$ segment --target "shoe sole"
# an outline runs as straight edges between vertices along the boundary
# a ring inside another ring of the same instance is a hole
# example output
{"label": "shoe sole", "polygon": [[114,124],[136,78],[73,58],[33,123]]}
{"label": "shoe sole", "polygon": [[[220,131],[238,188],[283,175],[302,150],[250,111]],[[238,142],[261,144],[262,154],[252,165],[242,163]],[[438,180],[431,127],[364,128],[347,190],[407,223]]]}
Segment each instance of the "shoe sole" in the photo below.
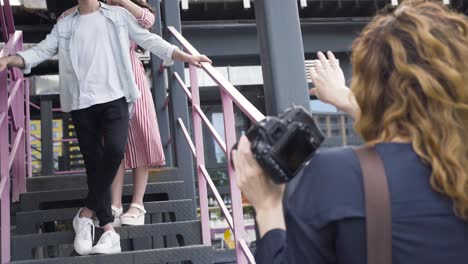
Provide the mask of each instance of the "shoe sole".
{"label": "shoe sole", "polygon": [[125,217],[121,218],[121,225],[124,226],[141,226],[145,224],[145,217],[143,216],[144,217],[134,218],[127,218]]}
{"label": "shoe sole", "polygon": [[105,252],[100,252],[92,251],[91,250],[90,255],[102,255],[117,254],[122,252],[120,247],[118,250],[114,250]]}

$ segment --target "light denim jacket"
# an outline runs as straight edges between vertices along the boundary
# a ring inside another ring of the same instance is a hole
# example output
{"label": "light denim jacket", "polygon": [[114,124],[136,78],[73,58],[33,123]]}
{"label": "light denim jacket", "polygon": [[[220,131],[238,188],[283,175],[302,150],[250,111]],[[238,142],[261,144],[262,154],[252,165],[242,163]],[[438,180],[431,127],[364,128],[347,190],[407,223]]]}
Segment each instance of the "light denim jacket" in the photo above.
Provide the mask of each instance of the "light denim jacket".
{"label": "light denim jacket", "polygon": [[[132,40],[140,46],[164,60],[166,65],[170,64],[173,53],[178,47],[170,44],[157,35],[151,33],[140,26],[135,18],[124,8],[101,3],[100,11],[107,18],[112,50],[117,62],[118,74],[121,80],[122,86],[127,102],[133,102],[140,97],[140,93],[137,87],[132,69],[130,54],[130,44]],[[76,73],[78,65],[78,55],[75,47],[80,44],[74,41],[74,34],[79,22],[79,14],[76,10],[75,12],[58,21],[51,32],[45,39],[33,48],[18,53],[25,61],[24,73],[30,73],[31,68],[53,57],[58,53],[59,57],[60,96],[62,111],[69,112],[77,109],[80,97],[80,88]]]}

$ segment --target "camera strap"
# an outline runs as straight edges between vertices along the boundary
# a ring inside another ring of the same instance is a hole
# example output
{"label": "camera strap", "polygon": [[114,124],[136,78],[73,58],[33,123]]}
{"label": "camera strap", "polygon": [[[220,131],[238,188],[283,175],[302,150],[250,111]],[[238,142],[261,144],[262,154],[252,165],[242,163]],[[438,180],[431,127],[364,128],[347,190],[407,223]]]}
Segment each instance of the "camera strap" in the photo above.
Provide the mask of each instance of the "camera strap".
{"label": "camera strap", "polygon": [[365,197],[366,219],[367,255],[367,264],[392,264],[392,237],[391,214],[389,189],[384,167],[382,160],[373,146],[365,146],[361,147],[353,148],[359,159],[363,177]]}

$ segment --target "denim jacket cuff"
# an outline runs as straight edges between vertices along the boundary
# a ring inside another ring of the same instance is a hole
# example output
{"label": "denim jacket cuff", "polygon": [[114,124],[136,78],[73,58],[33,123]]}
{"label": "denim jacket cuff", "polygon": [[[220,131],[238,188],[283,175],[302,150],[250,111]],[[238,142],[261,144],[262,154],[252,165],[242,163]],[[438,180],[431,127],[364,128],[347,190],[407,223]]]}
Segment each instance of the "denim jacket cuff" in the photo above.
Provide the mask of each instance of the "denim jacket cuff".
{"label": "denim jacket cuff", "polygon": [[172,46],[170,49],[169,48],[167,53],[166,59],[163,60],[163,66],[165,67],[169,67],[173,65],[174,63],[173,59],[172,58],[174,52],[180,49],[177,46],[173,45]]}
{"label": "denim jacket cuff", "polygon": [[21,70],[24,74],[28,74],[31,73],[32,66],[29,59],[28,51],[27,50],[25,51],[21,51],[17,52],[16,56],[17,55],[23,58],[25,65],[24,69],[21,69]]}

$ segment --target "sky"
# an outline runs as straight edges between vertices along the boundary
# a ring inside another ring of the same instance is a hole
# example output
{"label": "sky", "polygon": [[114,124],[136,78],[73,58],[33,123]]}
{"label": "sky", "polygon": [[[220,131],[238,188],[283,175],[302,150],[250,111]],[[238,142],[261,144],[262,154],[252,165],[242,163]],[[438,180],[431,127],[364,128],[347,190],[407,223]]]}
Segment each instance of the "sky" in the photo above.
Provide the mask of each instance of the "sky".
{"label": "sky", "polygon": [[311,100],[310,103],[310,107],[313,112],[337,112],[337,108],[329,104],[326,104],[318,100]]}
{"label": "sky", "polygon": [[10,0],[10,5],[15,6],[21,5],[20,0]]}

